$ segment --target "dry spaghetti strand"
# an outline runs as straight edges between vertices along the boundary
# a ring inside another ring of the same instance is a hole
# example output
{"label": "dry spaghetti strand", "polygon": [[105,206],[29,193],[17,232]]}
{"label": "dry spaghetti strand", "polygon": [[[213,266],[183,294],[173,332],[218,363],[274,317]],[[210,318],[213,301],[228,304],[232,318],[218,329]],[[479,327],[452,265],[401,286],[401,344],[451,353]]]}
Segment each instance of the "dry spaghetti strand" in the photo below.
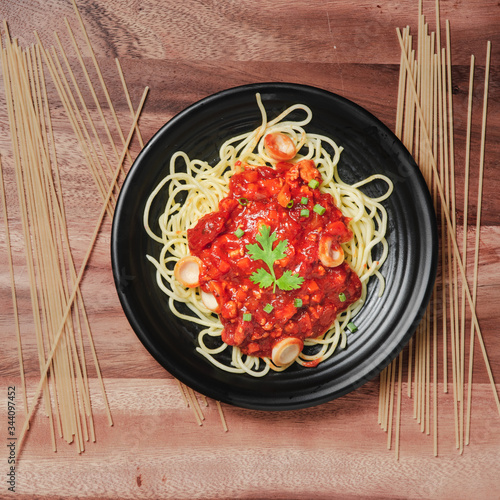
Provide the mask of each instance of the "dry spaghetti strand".
{"label": "dry spaghetti strand", "polygon": [[[433,454],[438,456],[438,375],[442,375],[444,391],[448,392],[448,363],[451,363],[451,375],[456,449],[463,454],[464,444],[469,444],[473,356],[475,338],[479,342],[496,404],[500,414],[500,404],[476,311],[480,218],[485,146],[487,105],[491,43],[487,44],[479,173],[479,183],[477,201],[475,262],[472,284],[467,281],[465,266],[467,259],[467,220],[469,197],[468,192],[472,121],[472,103],[474,76],[474,55],[471,60],[466,142],[463,247],[461,255],[457,241],[456,195],[455,188],[455,155],[450,22],[446,21],[445,47],[441,47],[439,0],[436,0],[436,33],[430,33],[423,14],[421,1],[419,1],[417,52],[412,49],[409,29],[397,30],[401,54],[395,133],[414,155],[427,182],[437,214],[441,216],[441,269],[427,310],[409,345],[407,361],[408,383],[408,397],[414,397],[414,416],[422,431],[433,436]],[[384,432],[391,428],[384,414],[390,418],[391,366],[380,375],[379,422]],[[465,380],[465,341],[466,305],[470,311],[471,323],[467,403],[464,396]],[[443,372],[438,374],[438,345],[442,345]],[[396,410],[396,426],[400,416]],[[459,291],[459,279],[461,287],[461,297]],[[399,447],[399,437],[395,446]],[[442,316],[441,326],[438,320]]]}
{"label": "dry spaghetti strand", "polygon": [[[133,124],[126,141],[126,146],[120,158],[105,201],[103,205],[99,216],[88,248],[79,272],[75,281],[73,291],[69,296],[65,307],[62,313],[58,329],[54,330],[55,332],[52,348],[46,357],[46,361],[41,371],[41,377],[35,393],[35,401],[37,400],[47,379],[48,373],[57,348],[65,330],[65,324],[77,294],[78,288],[84,274],[89,259],[91,254],[107,209],[108,201],[112,194],[114,188],[114,184],[122,169],[122,165],[128,150],[128,146],[135,131],[135,128],[148,93],[149,89],[147,87],[144,92],[134,118]],[[37,405],[33,403],[21,431],[19,439],[19,451],[26,436],[26,432],[31,418]],[[108,417],[110,421],[112,425],[111,415],[108,411]]]}

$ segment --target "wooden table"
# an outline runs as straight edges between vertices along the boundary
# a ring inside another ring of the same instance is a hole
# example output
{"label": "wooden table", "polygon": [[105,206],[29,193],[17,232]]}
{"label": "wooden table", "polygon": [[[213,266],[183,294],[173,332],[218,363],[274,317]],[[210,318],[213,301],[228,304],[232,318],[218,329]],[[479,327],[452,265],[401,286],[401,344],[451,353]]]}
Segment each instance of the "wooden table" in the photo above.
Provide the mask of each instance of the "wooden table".
{"label": "wooden table", "polygon": [[[438,418],[438,457],[434,456],[433,436],[423,432],[413,415],[414,398],[407,398],[407,379],[403,376],[399,445],[393,437],[388,451],[388,433],[378,425],[379,378],[340,399],[310,409],[269,413],[222,405],[228,431],[224,430],[215,401],[199,399],[205,419],[199,426],[191,409],[187,407],[176,381],[146,351],[125,319],[114,287],[109,254],[111,219],[105,216],[81,285],[114,424],[110,427],[93,365],[88,368],[97,442],[86,442],[82,454],[58,437],[56,453],[52,450],[48,419],[39,403],[11,477],[8,446],[8,387],[15,387],[15,432],[20,433],[24,417],[5,227],[0,223],[0,400],[0,434],[4,443],[0,457],[0,496],[9,498],[8,480],[14,481],[17,498],[495,498],[500,496],[500,417],[481,351],[476,342],[470,444],[460,453],[455,444],[455,422],[451,377],[445,394],[442,375],[443,359],[439,357]],[[143,138],[147,141],[162,124],[191,103],[222,89],[254,82],[286,81],[321,87],[359,103],[394,131],[401,55],[395,28],[409,26],[416,38],[418,21],[418,1],[357,2],[352,0],[275,2],[237,1],[170,1],[80,0],[78,6],[111,97],[127,135],[131,120],[114,59],[119,58],[135,108],[146,85],[151,88],[139,122]],[[500,379],[499,298],[500,228],[500,161],[500,5],[494,0],[441,1],[441,32],[449,19],[451,27],[458,235],[463,223],[464,166],[470,55],[477,57],[471,153],[469,239],[473,246],[481,135],[481,120],[487,40],[492,42],[483,196],[477,312],[493,376]],[[77,270],[84,259],[102,204],[56,91],[48,81],[71,245]],[[31,405],[40,377],[22,229],[4,85],[0,89],[0,142],[28,397]],[[66,16],[83,48],[84,38],[70,0],[19,0],[0,4],[0,15],[23,48],[35,43],[35,29],[46,47],[55,44],[54,30],[67,45]],[[426,1],[423,7],[431,30],[435,30],[435,3]],[[130,148],[134,157],[141,148],[135,135]],[[83,82],[83,74],[75,70],[76,77]],[[91,64],[84,47],[85,60]]]}

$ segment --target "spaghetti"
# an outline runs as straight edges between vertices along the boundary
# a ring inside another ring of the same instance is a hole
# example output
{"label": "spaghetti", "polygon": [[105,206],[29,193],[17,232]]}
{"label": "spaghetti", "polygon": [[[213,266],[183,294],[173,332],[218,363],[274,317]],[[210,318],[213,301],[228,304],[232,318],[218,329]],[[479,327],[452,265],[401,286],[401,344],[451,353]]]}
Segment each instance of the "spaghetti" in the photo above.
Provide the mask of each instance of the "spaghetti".
{"label": "spaghetti", "polygon": [[[289,107],[270,122],[258,93],[257,101],[262,117],[262,124],[253,131],[228,139],[219,149],[220,160],[214,167],[199,159],[190,159],[185,152],[175,152],[170,161],[170,172],[157,186],[147,200],[143,220],[145,229],[150,238],[162,246],[157,256],[147,255],[148,260],[155,266],[157,286],[167,295],[170,311],[179,318],[199,325],[198,344],[196,350],[220,369],[234,373],[245,373],[258,377],[266,375],[270,370],[281,371],[296,362],[303,366],[314,366],[332,356],[338,347],[346,347],[348,325],[353,328],[352,320],[366,301],[368,280],[372,277],[378,279],[380,296],[385,285],[380,269],[388,254],[388,247],[386,239],[387,215],[382,203],[392,193],[392,182],[384,175],[374,175],[351,186],[342,180],[337,169],[342,150],[332,139],[323,135],[308,133],[304,127],[312,120],[312,112],[306,105],[298,104]],[[231,346],[221,340],[223,327],[219,317],[205,305],[200,287],[185,287],[174,277],[174,265],[181,259],[189,255],[188,233],[204,215],[217,211],[221,200],[228,195],[231,178],[245,165],[250,169],[261,167],[275,169],[279,163],[265,147],[265,137],[270,134],[283,134],[292,140],[297,152],[292,162],[310,160],[317,167],[322,179],[320,189],[322,195],[329,195],[349,223],[352,238],[341,243],[346,263],[359,278],[361,291],[358,299],[339,314],[325,333],[315,338],[304,338],[304,349],[294,361],[278,366],[267,356],[254,356],[244,352],[236,345]],[[370,198],[359,189],[376,179],[387,182],[388,190],[379,198]],[[150,213],[154,201],[166,200],[164,209],[157,222],[158,235],[150,226]],[[289,116],[294,111],[306,116],[301,120],[291,120]],[[188,307],[189,313],[183,312],[180,303]]]}

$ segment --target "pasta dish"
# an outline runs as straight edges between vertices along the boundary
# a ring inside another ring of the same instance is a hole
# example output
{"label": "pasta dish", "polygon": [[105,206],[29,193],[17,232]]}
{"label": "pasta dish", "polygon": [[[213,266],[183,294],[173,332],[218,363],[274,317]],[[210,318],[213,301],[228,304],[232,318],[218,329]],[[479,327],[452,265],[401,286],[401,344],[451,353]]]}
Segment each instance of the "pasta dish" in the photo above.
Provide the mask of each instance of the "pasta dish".
{"label": "pasta dish", "polygon": [[[310,108],[301,104],[291,106],[270,121],[258,93],[256,99],[262,118],[260,126],[250,132],[229,139],[220,147],[218,164],[213,165],[180,151],[171,156],[169,173],[150,194],[144,213],[144,225],[148,235],[161,246],[160,254],[146,256],[156,269],[156,283],[167,296],[169,309],[178,317],[198,325],[198,352],[219,368],[230,372],[262,377],[270,371],[282,371],[295,364],[312,368],[332,356],[337,349],[346,347],[349,332],[356,331],[355,317],[366,300],[368,280],[373,277],[378,281],[380,296],[384,289],[384,279],[380,270],[388,252],[386,239],[387,215],[381,202],[391,194],[392,184],[388,177],[376,174],[352,186],[343,182],[336,170],[343,150],[332,138],[307,132],[306,127],[313,117]],[[384,179],[388,190],[380,198],[370,198],[359,188],[375,179]],[[163,203],[164,209],[153,229],[149,222],[152,203]],[[291,114],[305,116],[300,120],[289,119]]]}

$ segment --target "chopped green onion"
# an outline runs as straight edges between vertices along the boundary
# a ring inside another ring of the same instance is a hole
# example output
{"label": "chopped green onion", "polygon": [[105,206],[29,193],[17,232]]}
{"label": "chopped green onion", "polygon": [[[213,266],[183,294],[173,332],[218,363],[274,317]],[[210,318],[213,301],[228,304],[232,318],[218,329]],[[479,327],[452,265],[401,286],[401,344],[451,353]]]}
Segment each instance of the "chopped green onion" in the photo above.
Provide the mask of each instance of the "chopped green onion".
{"label": "chopped green onion", "polygon": [[244,197],[240,197],[242,198],[239,198],[238,203],[239,201],[240,205],[245,206],[248,204],[248,199]]}
{"label": "chopped green onion", "polygon": [[235,234],[237,238],[241,238],[245,233],[240,227],[238,227],[234,234]]}
{"label": "chopped green onion", "polygon": [[303,303],[302,299],[298,298],[297,297],[294,301],[294,306],[298,308],[302,307]]}
{"label": "chopped green onion", "polygon": [[325,212],[326,210],[327,209],[319,204],[316,204],[313,209],[314,211],[320,215],[323,215]]}
{"label": "chopped green onion", "polygon": [[306,197],[302,197],[301,200],[301,204],[306,205],[308,203],[309,199]]}
{"label": "chopped green onion", "polygon": [[243,321],[251,321],[252,317],[252,314],[250,313],[244,313],[243,316]]}
{"label": "chopped green onion", "polygon": [[312,179],[308,184],[309,187],[313,189],[317,188],[319,186],[319,182],[315,179]]}
{"label": "chopped green onion", "polygon": [[293,200],[290,200],[287,205],[287,208],[292,208],[294,204]]}
{"label": "chopped green onion", "polygon": [[274,307],[269,303],[262,309],[267,313],[271,313],[273,311]]}
{"label": "chopped green onion", "polygon": [[347,328],[353,333],[357,331],[358,329],[356,325],[352,322],[350,322],[347,324]]}
{"label": "chopped green onion", "polygon": [[300,215],[304,217],[309,217],[310,213],[308,209],[303,209],[300,211]]}
{"label": "chopped green onion", "polygon": [[338,299],[342,302],[345,302],[346,300],[346,295],[344,293],[340,293],[338,297],[340,298]]}

